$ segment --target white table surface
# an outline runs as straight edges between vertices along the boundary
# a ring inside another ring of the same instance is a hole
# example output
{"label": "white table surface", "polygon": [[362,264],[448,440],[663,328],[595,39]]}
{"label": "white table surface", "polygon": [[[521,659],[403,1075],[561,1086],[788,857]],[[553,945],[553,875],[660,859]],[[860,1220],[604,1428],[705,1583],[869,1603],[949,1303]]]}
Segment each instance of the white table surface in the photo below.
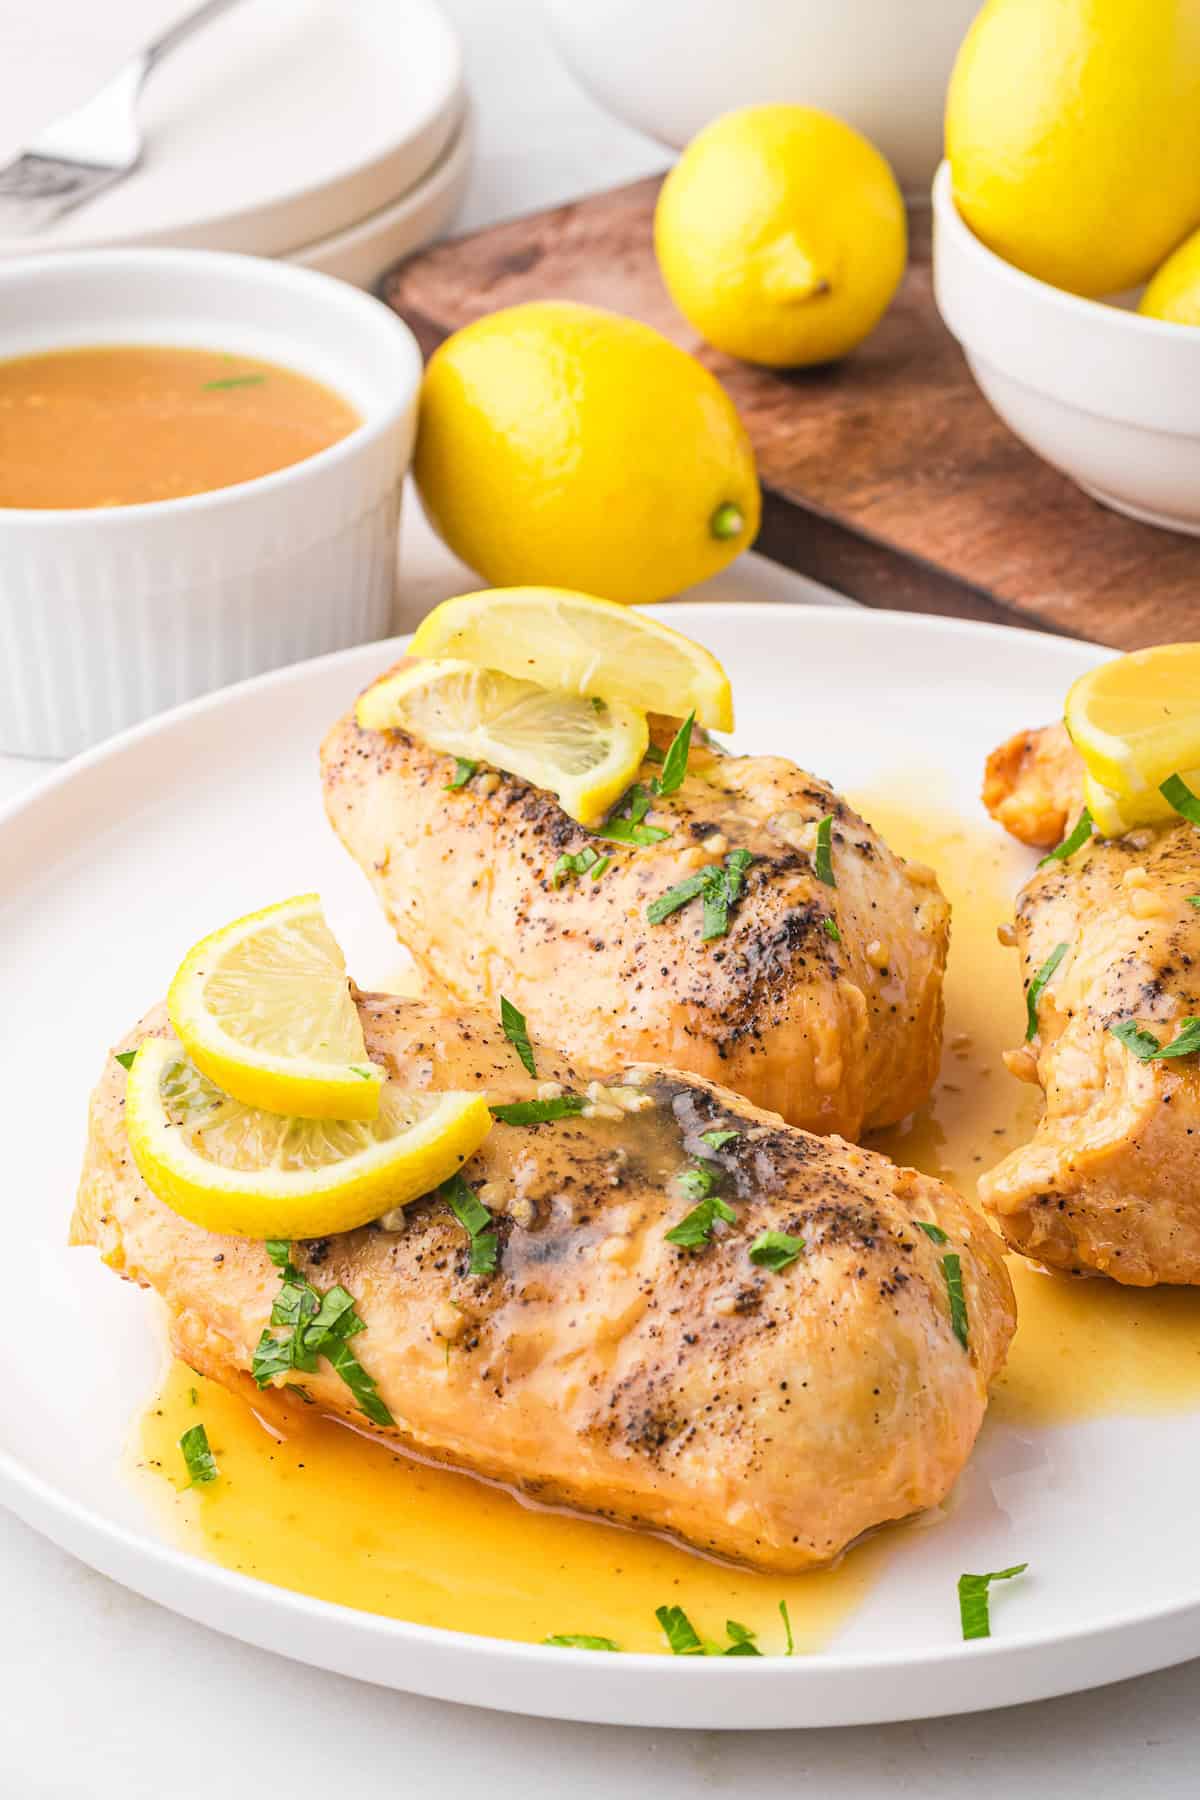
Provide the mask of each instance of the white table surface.
{"label": "white table surface", "polygon": [[[1044,1788],[1060,1800],[1193,1799],[1200,1787],[1200,1663],[1047,1704],[944,1721],[827,1732],[678,1734],[567,1725],[501,1716],[395,1694],[297,1665],[233,1642],[142,1600],[74,1561],[0,1509],[0,1800],[254,1800],[284,1789],[383,1800],[427,1790],[451,1800],[470,1794],[525,1800],[805,1792],[845,1799],[1002,1800]],[[531,0],[443,0],[464,34],[479,123],[478,166],[460,223],[464,229],[649,173],[666,160],[661,149],[608,119],[573,85],[542,41]],[[460,587],[461,572],[410,505],[404,531],[405,583],[398,626],[408,626],[433,602]],[[767,596],[829,598],[819,590],[749,557],[719,587]],[[0,804],[36,783],[48,766],[0,758]]]}

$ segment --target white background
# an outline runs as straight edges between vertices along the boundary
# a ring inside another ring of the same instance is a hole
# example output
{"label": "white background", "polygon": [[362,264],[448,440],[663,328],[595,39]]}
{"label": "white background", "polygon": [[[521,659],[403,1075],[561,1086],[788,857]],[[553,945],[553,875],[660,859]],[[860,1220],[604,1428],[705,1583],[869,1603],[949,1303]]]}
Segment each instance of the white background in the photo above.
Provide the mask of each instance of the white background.
{"label": "white background", "polygon": [[[347,1792],[366,1800],[431,1790],[452,1800],[469,1793],[525,1800],[653,1794],[660,1796],[808,1791],[854,1800],[883,1796],[988,1800],[1045,1789],[1059,1800],[1194,1796],[1200,1784],[1200,1664],[1086,1695],[1017,1710],[902,1726],[823,1732],[679,1735],[544,1723],[467,1710],[366,1687],[243,1647],[146,1603],[71,1560],[0,1511],[0,1800],[86,1795],[89,1800],[250,1800],[272,1791]],[[479,127],[477,170],[460,225],[467,228],[639,176],[663,165],[662,151],[607,119],[575,88],[544,45],[529,0],[444,0],[464,35]],[[406,532],[406,623],[457,584],[457,574],[410,511]],[[746,566],[746,591],[803,596],[805,586],[751,563]],[[0,801],[36,781],[39,766],[0,759]]]}

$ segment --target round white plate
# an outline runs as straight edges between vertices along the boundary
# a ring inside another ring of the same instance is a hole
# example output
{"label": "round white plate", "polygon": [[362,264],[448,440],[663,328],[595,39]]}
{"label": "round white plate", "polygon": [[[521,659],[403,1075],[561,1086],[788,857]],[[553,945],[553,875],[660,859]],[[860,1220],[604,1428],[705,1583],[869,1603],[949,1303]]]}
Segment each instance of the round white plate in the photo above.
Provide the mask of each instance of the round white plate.
{"label": "round white plate", "polygon": [[[149,78],[138,109],[146,138],[145,160],[130,177],[32,237],[14,225],[0,228],[0,256],[97,245],[172,245],[278,255],[347,229],[404,195],[427,175],[459,128],[464,104],[462,60],[457,35],[434,0],[246,0],[180,47]],[[0,165],[45,125],[86,99],[128,57],[187,9],[186,0],[106,0],[105,5],[81,6],[78,0],[39,0],[35,7],[8,7],[0,26]]]}
{"label": "round white plate", "polygon": [[[0,1211],[6,1255],[4,1380],[0,1383],[0,1501],[97,1568],[190,1617],[274,1651],[381,1684],[485,1706],[591,1721],[704,1729],[862,1723],[994,1707],[1112,1681],[1200,1653],[1200,1575],[1194,1550],[1200,1440],[1195,1416],[1113,1418],[1034,1432],[990,1422],[944,1521],[911,1537],[825,1653],[738,1661],[572,1653],[433,1630],[333,1607],[235,1575],[165,1545],[120,1472],[119,1455],[131,1418],[153,1389],[160,1355],[144,1298],[64,1239],[84,1133],[86,1098],[113,1037],[163,992],[182,948],[218,921],[292,892],[319,887],[355,974],[368,986],[396,969],[396,951],[363,881],[324,823],[316,766],[318,738],[359,689],[400,652],[397,643],[358,648],[211,696],[87,755],[0,818],[0,987],[6,1003],[0,1061],[7,1127]],[[660,613],[711,646],[731,670],[742,720],[738,748],[786,753],[845,787],[864,787],[883,774],[943,767],[948,801],[974,816],[982,756],[1005,734],[1057,715],[1067,683],[1102,654],[1081,643],[951,621],[838,609],[686,604]],[[998,1568],[1028,1558],[1031,1574],[996,1606],[996,1637],[962,1644],[953,1589],[959,1571]],[[1029,864],[1014,848],[1013,876]]]}
{"label": "round white plate", "polygon": [[466,110],[458,132],[427,177],[397,201],[346,230],[293,251],[283,260],[327,274],[373,292],[388,268],[439,236],[451,223],[465,195],[472,164],[473,134],[470,112]]}

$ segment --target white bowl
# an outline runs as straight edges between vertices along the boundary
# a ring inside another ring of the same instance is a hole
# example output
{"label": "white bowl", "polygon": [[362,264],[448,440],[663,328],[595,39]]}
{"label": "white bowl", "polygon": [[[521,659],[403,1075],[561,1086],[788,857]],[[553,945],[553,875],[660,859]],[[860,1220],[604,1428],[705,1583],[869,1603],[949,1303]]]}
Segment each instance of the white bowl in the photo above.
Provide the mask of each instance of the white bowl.
{"label": "white bowl", "polygon": [[541,0],[551,36],[574,74],[604,107],[650,135],[680,149],[711,119],[733,108],[761,102],[799,102],[834,113],[863,132],[889,160],[904,190],[924,197],[941,153],[944,96],[955,56],[980,0],[738,0],[733,6],[687,0]]}
{"label": "white bowl", "polygon": [[235,680],[388,633],[394,596],[400,485],[411,457],[421,368],[420,352],[408,328],[381,303],[329,277],[266,260],[207,252],[153,249],[70,253],[0,265],[0,357],[88,344],[120,342],[204,346],[280,362],[332,386],[358,410],[363,423],[338,444],[300,463],[249,482],[181,499],[105,509],[0,509],[0,752],[40,756],[66,756],[159,710]]}
{"label": "white bowl", "polygon": [[1022,441],[1103,503],[1144,522],[1200,536],[1200,329],[1146,318],[1118,306],[1069,294],[1022,272],[989,250],[968,228],[954,203],[949,166],[943,163],[934,182],[933,290],[941,316],[963,349],[976,381],[1001,418]]}

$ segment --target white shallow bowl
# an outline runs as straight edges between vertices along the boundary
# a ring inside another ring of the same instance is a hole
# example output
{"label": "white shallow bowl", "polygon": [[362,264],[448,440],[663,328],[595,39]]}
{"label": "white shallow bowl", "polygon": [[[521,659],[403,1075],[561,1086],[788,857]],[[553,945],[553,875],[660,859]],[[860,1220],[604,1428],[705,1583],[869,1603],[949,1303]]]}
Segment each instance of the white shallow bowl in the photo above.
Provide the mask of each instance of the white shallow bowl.
{"label": "white shallow bowl", "polygon": [[1200,329],[1147,318],[1114,305],[1073,295],[1028,275],[992,252],[970,231],[954,204],[949,166],[943,162],[934,181],[934,293],[941,316],[962,347],[976,381],[1001,418],[1028,446],[1106,505],[1142,521],[1200,535]]}
{"label": "white shallow bowl", "polygon": [[203,251],[86,251],[0,265],[0,357],[81,345],[118,342],[212,347],[279,362],[331,385],[357,409],[363,422],[351,435],[314,457],[253,481],[181,499],[105,509],[0,509],[0,751],[33,756],[67,756],[157,711],[246,676],[379,636],[389,628],[395,585],[400,485],[411,457],[421,365],[417,344],[404,324],[382,304],[327,276],[263,260]]}
{"label": "white shallow bowl", "polygon": [[890,161],[903,188],[924,198],[941,152],[944,96],[955,56],[980,0],[751,0],[742,0],[734,7],[669,0],[541,0],[550,34],[573,73],[604,107],[655,138],[681,149],[703,125],[729,109],[761,102],[798,102],[830,111],[861,130]]}

